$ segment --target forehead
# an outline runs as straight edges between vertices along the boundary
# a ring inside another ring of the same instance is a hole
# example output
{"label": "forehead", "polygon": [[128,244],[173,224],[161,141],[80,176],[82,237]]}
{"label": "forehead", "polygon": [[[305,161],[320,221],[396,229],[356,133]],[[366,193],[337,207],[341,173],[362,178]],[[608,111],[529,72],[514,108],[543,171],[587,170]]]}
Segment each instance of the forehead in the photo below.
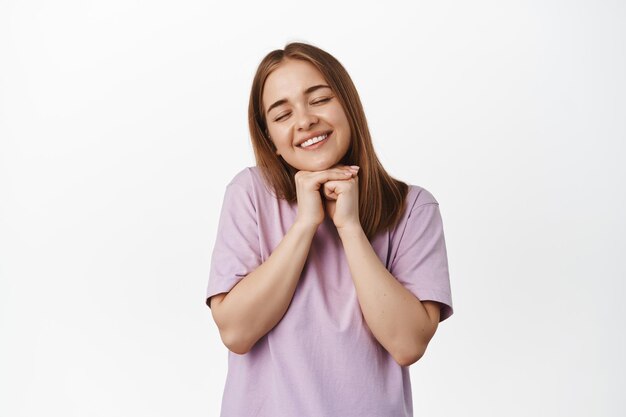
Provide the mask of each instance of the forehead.
{"label": "forehead", "polygon": [[303,93],[306,88],[316,84],[326,84],[325,80],[321,72],[310,63],[306,61],[296,60],[287,60],[279,65],[267,78],[265,82],[263,94],[263,102],[265,107],[277,100],[282,99],[289,99],[292,97],[296,97]]}

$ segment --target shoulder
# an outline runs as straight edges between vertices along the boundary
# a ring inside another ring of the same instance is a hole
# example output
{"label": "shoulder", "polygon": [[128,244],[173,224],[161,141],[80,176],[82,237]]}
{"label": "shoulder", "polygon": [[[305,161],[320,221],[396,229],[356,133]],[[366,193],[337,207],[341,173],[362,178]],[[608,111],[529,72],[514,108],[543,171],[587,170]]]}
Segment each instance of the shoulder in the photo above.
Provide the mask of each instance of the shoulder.
{"label": "shoulder", "polygon": [[258,203],[262,201],[268,201],[274,198],[274,193],[262,174],[261,169],[257,166],[247,166],[236,173],[229,182],[226,187],[226,189],[239,194],[245,194],[252,200]]}
{"label": "shoulder", "polygon": [[254,186],[255,181],[254,181],[258,174],[257,171],[259,167],[253,166],[249,166],[243,168],[234,175],[228,184],[228,186],[233,185],[233,184],[247,188]]}
{"label": "shoulder", "polygon": [[406,209],[409,214],[414,210],[422,206],[429,204],[434,204],[438,205],[439,203],[433,194],[427,189],[421,186],[412,184],[408,184],[408,190],[406,198]]}
{"label": "shoulder", "polygon": [[[424,187],[418,185],[407,183],[408,189],[403,208],[403,212],[394,227],[391,236],[393,240],[395,236],[401,237],[404,232],[409,225],[418,225],[425,222],[424,218],[432,215],[433,211],[438,211],[438,201],[430,191]],[[432,210],[423,210],[428,207]]]}
{"label": "shoulder", "polygon": [[243,168],[234,175],[230,181],[227,186],[234,185],[245,189],[250,192],[256,192],[261,189],[265,187],[265,183],[262,175],[258,166],[249,166]]}

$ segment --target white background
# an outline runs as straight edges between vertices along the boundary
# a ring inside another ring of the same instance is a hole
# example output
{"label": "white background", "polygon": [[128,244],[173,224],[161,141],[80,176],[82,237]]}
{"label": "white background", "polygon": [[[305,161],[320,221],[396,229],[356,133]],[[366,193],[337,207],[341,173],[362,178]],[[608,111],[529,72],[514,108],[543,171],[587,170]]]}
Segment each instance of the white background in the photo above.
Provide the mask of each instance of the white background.
{"label": "white background", "polygon": [[263,55],[292,41],[305,41],[326,49],[345,65],[360,92],[379,157],[392,176],[427,188],[439,201],[446,233],[455,315],[441,324],[424,357],[411,367],[415,416],[625,416],[625,387],[626,171],[626,4],[621,1],[540,1],[344,2],[87,1],[1,1],[0,6],[0,416],[218,416],[227,367],[227,353],[204,301],[210,258],[225,185],[242,167],[254,165],[246,114],[252,77]]}

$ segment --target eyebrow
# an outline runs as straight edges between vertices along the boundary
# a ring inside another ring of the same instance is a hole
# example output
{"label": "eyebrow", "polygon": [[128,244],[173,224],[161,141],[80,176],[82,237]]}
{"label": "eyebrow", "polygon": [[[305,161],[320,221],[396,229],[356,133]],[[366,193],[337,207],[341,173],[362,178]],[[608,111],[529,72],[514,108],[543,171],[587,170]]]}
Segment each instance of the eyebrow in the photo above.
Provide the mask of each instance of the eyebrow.
{"label": "eyebrow", "polygon": [[[308,88],[304,91],[304,94],[309,94],[319,89],[324,88],[331,88],[327,85],[321,84],[317,85],[315,85]],[[266,113],[267,115],[274,108],[281,105],[286,103],[288,99],[281,99],[270,105]]]}

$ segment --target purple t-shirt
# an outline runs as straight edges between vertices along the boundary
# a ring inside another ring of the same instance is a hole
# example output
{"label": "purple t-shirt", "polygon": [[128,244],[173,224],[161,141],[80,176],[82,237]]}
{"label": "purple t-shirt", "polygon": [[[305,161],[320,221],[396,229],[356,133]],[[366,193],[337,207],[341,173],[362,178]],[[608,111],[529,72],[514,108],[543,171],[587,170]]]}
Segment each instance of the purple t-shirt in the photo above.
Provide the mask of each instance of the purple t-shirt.
{"label": "purple t-shirt", "polygon": [[[228,351],[228,372],[222,399],[221,417],[401,417],[413,415],[411,386],[409,368],[400,366],[374,337],[363,316],[342,244],[332,220],[327,216],[315,233],[306,262],[289,308],[278,324],[259,340],[248,353],[241,355]],[[254,166],[242,169],[226,187],[212,258],[206,297],[230,291],[238,282],[264,262],[278,245],[296,219],[297,204],[277,199],[263,178],[259,168]],[[440,322],[453,315],[447,256],[442,222],[438,203],[429,191],[410,184],[405,212],[397,225],[390,230],[379,233],[370,242],[381,261],[395,278],[420,300],[433,300],[442,303]]]}

